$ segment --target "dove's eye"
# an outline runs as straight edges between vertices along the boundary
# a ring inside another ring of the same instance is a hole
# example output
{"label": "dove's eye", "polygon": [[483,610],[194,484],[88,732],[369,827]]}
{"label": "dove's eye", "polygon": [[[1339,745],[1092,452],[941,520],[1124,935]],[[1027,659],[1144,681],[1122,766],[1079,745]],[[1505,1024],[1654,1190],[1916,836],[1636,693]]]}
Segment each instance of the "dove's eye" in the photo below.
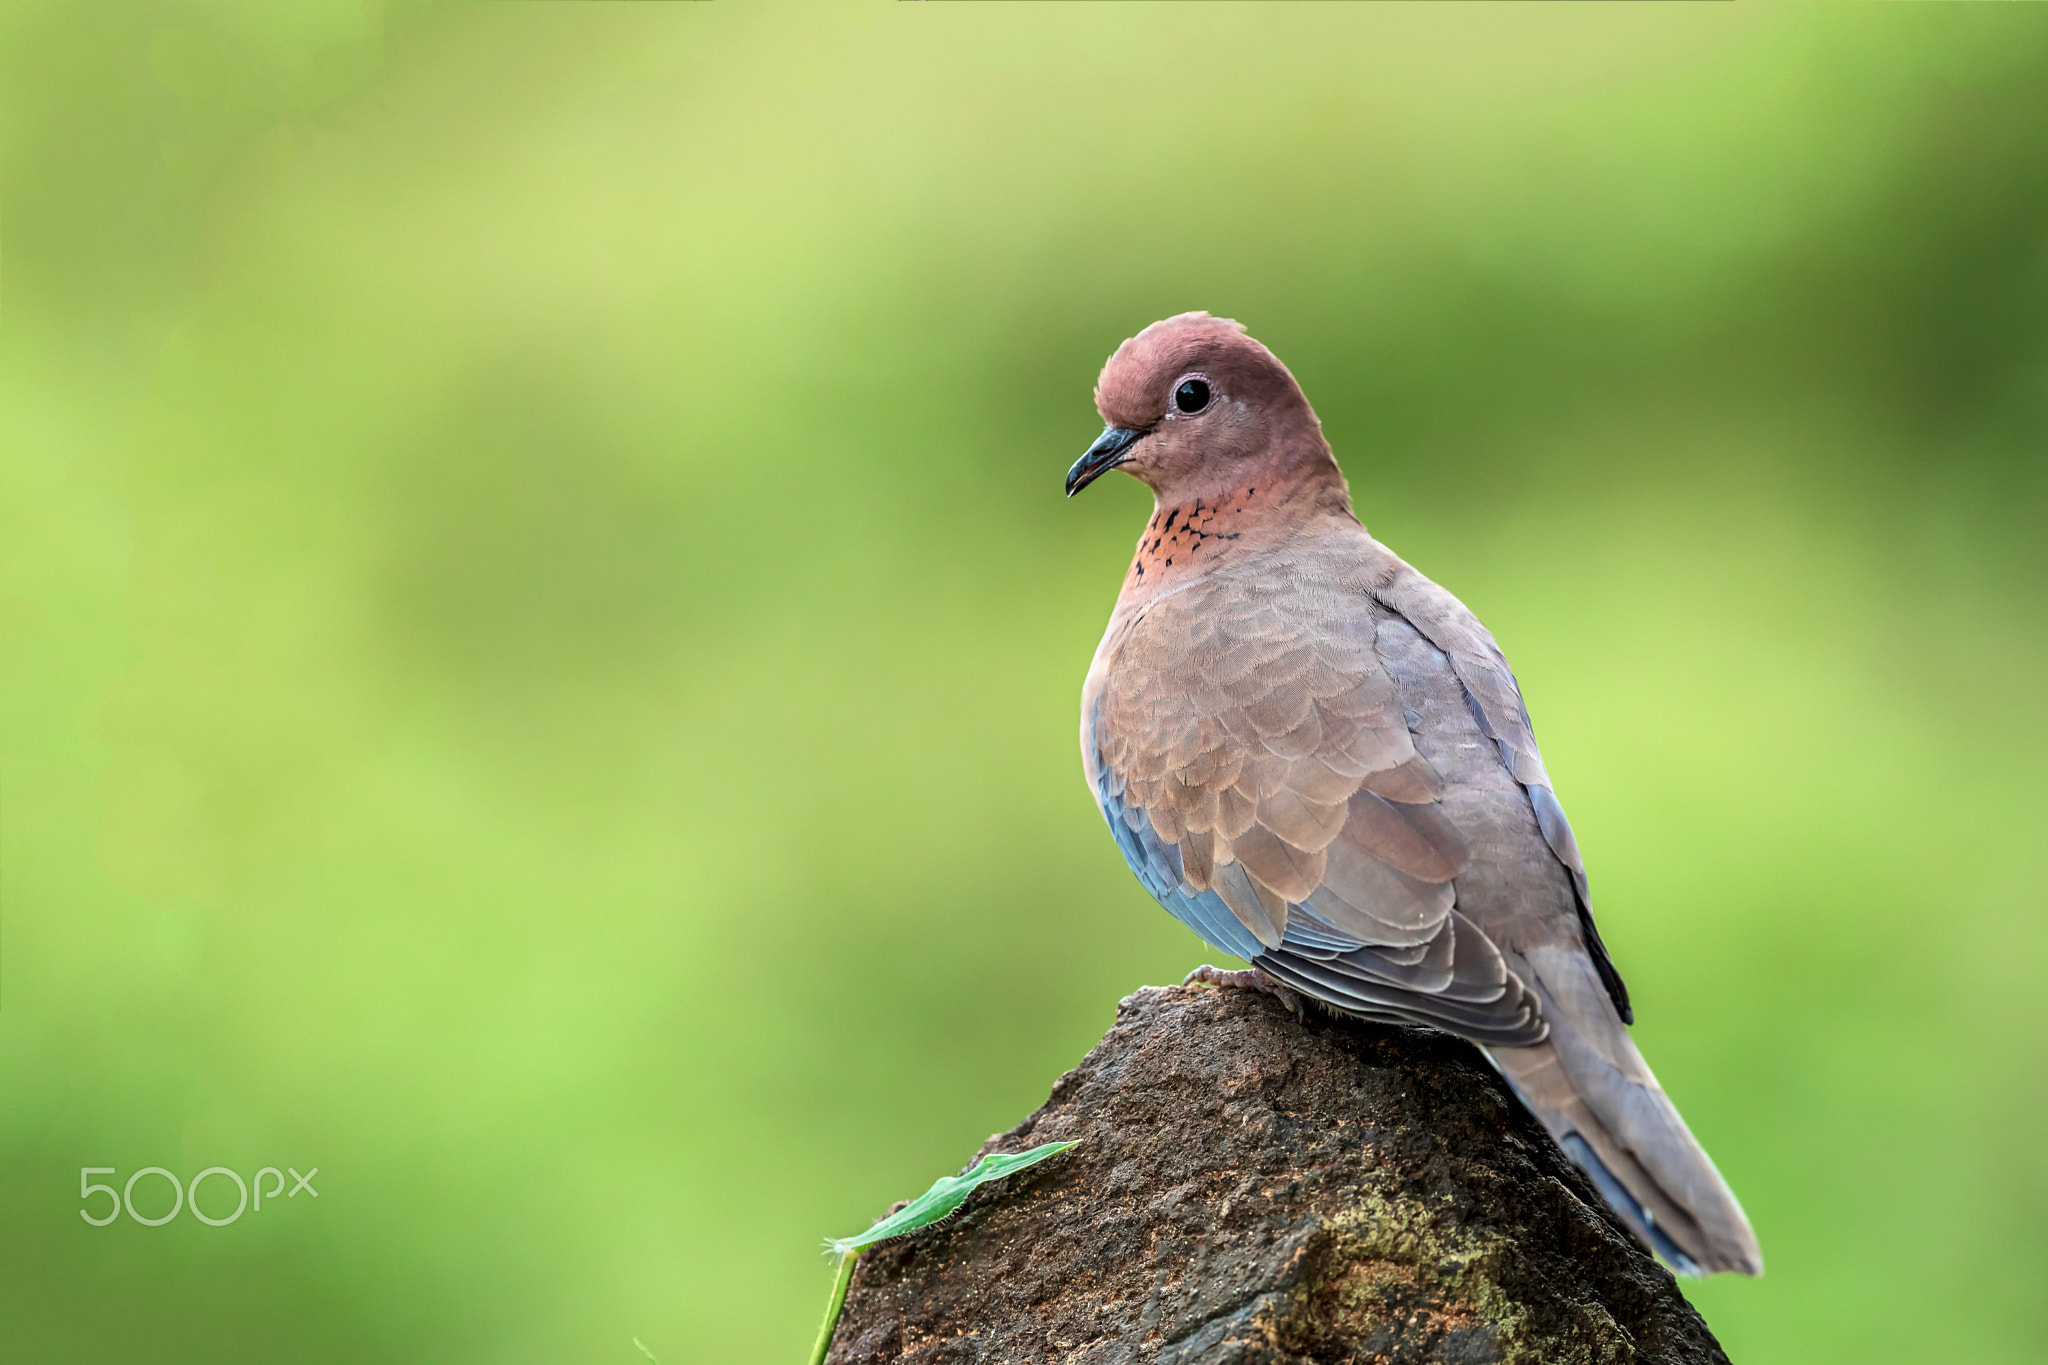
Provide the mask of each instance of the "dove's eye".
{"label": "dove's eye", "polygon": [[1199,413],[1210,401],[1210,390],[1207,383],[1199,379],[1189,379],[1182,382],[1174,393],[1174,406],[1183,414]]}

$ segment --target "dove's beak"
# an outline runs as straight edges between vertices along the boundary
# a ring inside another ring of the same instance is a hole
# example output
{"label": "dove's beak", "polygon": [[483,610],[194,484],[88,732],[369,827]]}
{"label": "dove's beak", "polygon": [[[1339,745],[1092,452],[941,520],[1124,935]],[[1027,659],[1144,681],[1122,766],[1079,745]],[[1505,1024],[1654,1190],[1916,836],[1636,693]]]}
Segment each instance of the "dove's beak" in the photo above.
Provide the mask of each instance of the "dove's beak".
{"label": "dove's beak", "polygon": [[1148,433],[1138,430],[1108,427],[1069,470],[1065,485],[1067,496],[1071,497],[1087,486],[1102,474],[1124,462],[1128,449]]}

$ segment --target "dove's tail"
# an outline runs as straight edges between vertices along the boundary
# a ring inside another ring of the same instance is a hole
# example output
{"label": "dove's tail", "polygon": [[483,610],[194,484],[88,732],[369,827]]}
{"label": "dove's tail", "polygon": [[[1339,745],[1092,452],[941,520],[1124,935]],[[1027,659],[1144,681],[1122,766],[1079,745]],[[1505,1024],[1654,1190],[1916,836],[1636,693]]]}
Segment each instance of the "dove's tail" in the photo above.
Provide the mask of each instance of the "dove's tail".
{"label": "dove's tail", "polygon": [[1622,1025],[1583,952],[1554,948],[1526,952],[1550,1028],[1548,1039],[1533,1047],[1490,1047],[1488,1054],[1519,1096],[1637,1235],[1681,1273],[1698,1275],[1726,1271],[1762,1274],[1762,1259],[1756,1238],[1735,1196],[1657,1082]]}

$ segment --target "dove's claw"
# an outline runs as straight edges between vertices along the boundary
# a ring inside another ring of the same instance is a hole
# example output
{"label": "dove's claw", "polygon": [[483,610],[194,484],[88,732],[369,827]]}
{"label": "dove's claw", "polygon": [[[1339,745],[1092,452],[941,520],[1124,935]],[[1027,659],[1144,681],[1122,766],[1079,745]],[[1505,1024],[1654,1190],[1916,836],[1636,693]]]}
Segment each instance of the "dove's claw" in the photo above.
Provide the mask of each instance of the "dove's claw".
{"label": "dove's claw", "polygon": [[1308,1022],[1306,1003],[1302,996],[1265,973],[1255,969],[1227,971],[1208,964],[1204,964],[1189,973],[1183,980],[1182,986],[1206,985],[1219,989],[1247,989],[1271,995],[1294,1013],[1303,1024]]}

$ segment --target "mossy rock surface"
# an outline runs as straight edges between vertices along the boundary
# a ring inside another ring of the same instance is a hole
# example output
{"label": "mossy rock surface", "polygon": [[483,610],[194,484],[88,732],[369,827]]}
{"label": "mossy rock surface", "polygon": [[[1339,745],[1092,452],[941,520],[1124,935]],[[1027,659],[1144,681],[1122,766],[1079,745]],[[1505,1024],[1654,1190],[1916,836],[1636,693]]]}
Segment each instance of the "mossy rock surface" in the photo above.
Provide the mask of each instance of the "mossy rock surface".
{"label": "mossy rock surface", "polygon": [[985,1152],[1078,1137],[1083,1145],[1039,1167],[977,1191],[951,1221],[868,1252],[860,1263],[831,1354],[833,1365],[963,1362],[1158,1362],[1162,1365],[1344,1365],[1437,1361],[1450,1365],[1599,1365],[1727,1359],[1666,1271],[1607,1213],[1596,1194],[1470,1045],[1430,1031],[1317,1018],[1304,1023],[1262,993],[1172,987],[1143,989],[1121,1003],[1115,1026],[1030,1119],[986,1144]]}

